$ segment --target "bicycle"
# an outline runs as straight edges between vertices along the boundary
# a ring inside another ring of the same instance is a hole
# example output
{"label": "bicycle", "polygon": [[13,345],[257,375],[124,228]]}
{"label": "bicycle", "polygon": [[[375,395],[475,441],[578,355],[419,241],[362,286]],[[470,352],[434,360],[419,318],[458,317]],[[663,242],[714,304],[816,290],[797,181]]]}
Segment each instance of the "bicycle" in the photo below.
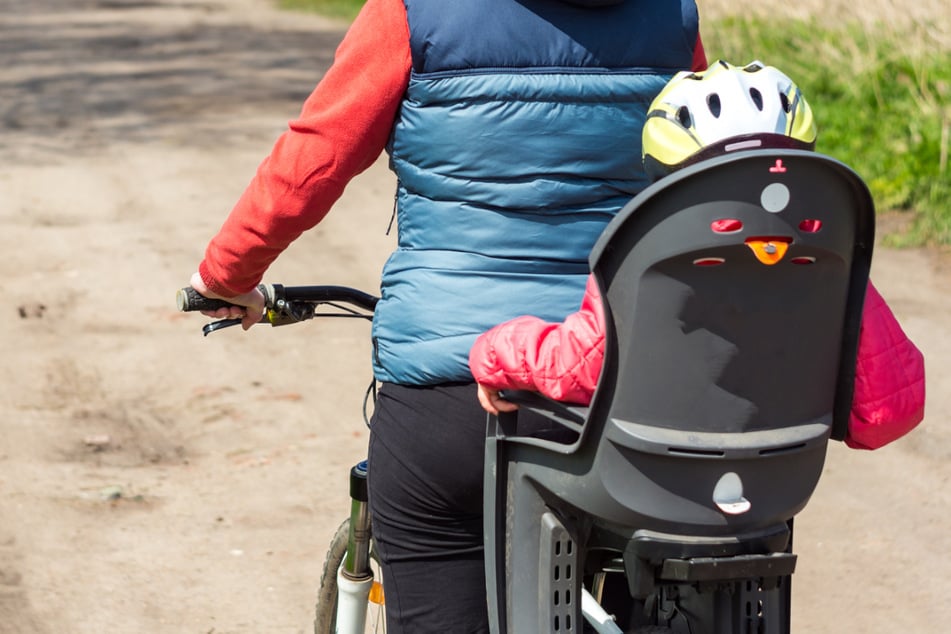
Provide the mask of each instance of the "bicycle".
{"label": "bicycle", "polygon": [[[362,634],[385,631],[385,591],[373,546],[366,482],[368,463],[364,460],[351,467],[349,483],[351,499],[351,516],[342,522],[331,539],[321,574],[315,611],[314,634]],[[261,284],[259,288],[265,296],[266,311],[260,323],[281,326],[298,323],[320,317],[371,319],[378,297],[352,287],[328,285],[290,286],[278,284]],[[621,634],[610,616],[599,606],[590,593],[582,592],[584,603],[583,615],[597,634]],[[203,297],[191,288],[182,288],[177,293],[178,310],[186,312],[208,310],[229,306],[228,302]],[[222,319],[205,325],[202,330],[205,337],[221,329],[241,324],[241,319]],[[372,382],[364,397],[364,420],[369,426],[367,409],[375,390]]]}
{"label": "bicycle", "polygon": [[[603,373],[590,408],[572,407],[529,394],[511,393],[506,397],[547,416],[571,434],[567,441],[517,435],[517,412],[488,418],[484,474],[487,601],[492,634],[544,634],[592,631],[603,634],[786,634],[790,631],[793,522],[818,484],[829,440],[843,440],[847,429],[860,321],[874,238],[874,206],[863,180],[848,167],[820,154],[794,150],[750,150],[703,161],[653,184],[624,207],[604,231],[589,260],[605,301],[606,341]],[[363,634],[372,597],[386,598],[374,580],[372,534],[363,484],[365,464],[354,469],[352,515],[334,537],[324,570],[317,610],[316,633]],[[318,317],[317,307],[334,306],[337,316],[370,318],[377,298],[346,286],[262,287],[269,308],[262,322],[281,325]],[[184,288],[178,295],[181,310],[213,309],[220,306]],[[240,321],[225,320],[205,326],[205,334]]]}

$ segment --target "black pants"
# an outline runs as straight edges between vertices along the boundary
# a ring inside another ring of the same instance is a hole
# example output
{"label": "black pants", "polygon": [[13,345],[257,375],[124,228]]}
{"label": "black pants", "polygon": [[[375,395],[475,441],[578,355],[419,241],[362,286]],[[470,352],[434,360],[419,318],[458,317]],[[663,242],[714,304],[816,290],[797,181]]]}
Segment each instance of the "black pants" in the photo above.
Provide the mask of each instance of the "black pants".
{"label": "black pants", "polygon": [[[412,387],[384,384],[379,391],[373,416],[369,449],[369,488],[373,529],[382,562],[386,598],[387,632],[408,634],[464,634],[488,632],[483,547],[483,469],[486,415],[478,404],[475,384]],[[519,423],[547,428],[547,423],[522,415]]]}

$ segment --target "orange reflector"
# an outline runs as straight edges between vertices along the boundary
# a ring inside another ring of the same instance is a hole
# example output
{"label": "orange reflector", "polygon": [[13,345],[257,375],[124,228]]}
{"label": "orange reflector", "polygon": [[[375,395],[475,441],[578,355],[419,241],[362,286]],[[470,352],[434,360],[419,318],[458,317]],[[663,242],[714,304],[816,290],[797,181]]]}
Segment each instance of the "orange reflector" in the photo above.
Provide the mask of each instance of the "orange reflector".
{"label": "orange reflector", "polygon": [[748,239],[745,243],[751,249],[758,260],[762,263],[768,265],[774,265],[784,257],[789,245],[788,241],[773,239],[768,240],[754,239]]}
{"label": "orange reflector", "polygon": [[384,589],[382,584],[378,581],[374,581],[370,590],[369,596],[368,598],[369,602],[379,605],[385,605],[384,594]]}

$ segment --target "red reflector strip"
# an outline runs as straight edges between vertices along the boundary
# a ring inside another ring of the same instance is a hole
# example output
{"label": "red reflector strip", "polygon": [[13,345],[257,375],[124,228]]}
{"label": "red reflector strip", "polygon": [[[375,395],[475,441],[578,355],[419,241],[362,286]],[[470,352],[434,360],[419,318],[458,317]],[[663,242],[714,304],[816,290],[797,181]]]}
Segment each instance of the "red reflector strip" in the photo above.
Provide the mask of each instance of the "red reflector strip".
{"label": "red reflector strip", "polygon": [[739,219],[726,218],[714,220],[711,224],[711,230],[716,233],[734,233],[742,230],[743,224]]}
{"label": "red reflector strip", "polygon": [[699,258],[694,260],[693,263],[696,266],[708,267],[709,266],[716,266],[724,263],[726,259],[718,257],[707,257],[705,258]]}
{"label": "red reflector strip", "polygon": [[822,226],[822,222],[817,219],[806,219],[801,221],[799,225],[799,229],[804,232],[811,233],[815,233],[819,231]]}
{"label": "red reflector strip", "polygon": [[801,265],[805,265],[812,264],[816,261],[816,257],[806,256],[799,256],[789,260],[794,264]]}

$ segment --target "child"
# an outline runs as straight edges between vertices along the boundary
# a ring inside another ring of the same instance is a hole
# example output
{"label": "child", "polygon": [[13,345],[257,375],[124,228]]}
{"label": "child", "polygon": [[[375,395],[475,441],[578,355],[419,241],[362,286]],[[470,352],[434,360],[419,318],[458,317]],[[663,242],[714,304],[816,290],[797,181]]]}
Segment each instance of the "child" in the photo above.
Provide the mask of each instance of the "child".
{"label": "child", "polygon": [[[675,77],[653,102],[644,131],[645,164],[657,176],[738,144],[744,147],[794,147],[813,149],[816,135],[810,109],[794,84],[778,70],[755,63],[739,69],[719,61],[702,73],[682,73]],[[470,351],[469,366],[479,385],[479,401],[489,413],[515,410],[518,406],[499,397],[499,389],[531,389],[559,401],[588,405],[597,385],[604,355],[604,317],[599,290],[594,277],[589,277],[581,308],[561,323],[551,323],[528,315],[501,324],[480,336]],[[869,281],[865,298],[859,341],[852,409],[845,443],[855,449],[877,449],[905,435],[923,419],[925,391],[923,355],[906,336],[883,298]],[[780,85],[779,106],[770,111],[767,90]],[[710,116],[710,95],[717,95],[719,116]]]}

